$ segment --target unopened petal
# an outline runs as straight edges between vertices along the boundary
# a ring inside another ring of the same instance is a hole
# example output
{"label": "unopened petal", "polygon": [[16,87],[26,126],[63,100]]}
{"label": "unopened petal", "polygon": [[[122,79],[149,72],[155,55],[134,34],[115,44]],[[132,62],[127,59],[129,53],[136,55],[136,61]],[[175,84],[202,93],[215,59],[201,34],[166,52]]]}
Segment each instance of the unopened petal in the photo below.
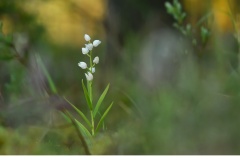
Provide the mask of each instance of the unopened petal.
{"label": "unopened petal", "polygon": [[96,47],[100,44],[101,44],[101,41],[99,40],[94,40],[93,42],[93,46]]}
{"label": "unopened petal", "polygon": [[99,62],[99,57],[98,56],[94,58],[93,63],[98,64]]}
{"label": "unopened petal", "polygon": [[93,44],[91,43],[87,44],[85,44],[85,45],[88,50],[92,50],[93,48]]}
{"label": "unopened petal", "polygon": [[86,35],[85,33],[84,38],[86,41],[90,41],[91,39],[89,35],[87,33]]}
{"label": "unopened petal", "polygon": [[87,68],[87,64],[84,62],[79,62],[78,65],[80,67],[83,69],[86,69]]}
{"label": "unopened petal", "polygon": [[93,80],[93,76],[89,71],[87,75],[85,72],[86,79],[89,81]]}
{"label": "unopened petal", "polygon": [[86,54],[90,51],[86,48],[82,48],[82,53],[84,54]]}

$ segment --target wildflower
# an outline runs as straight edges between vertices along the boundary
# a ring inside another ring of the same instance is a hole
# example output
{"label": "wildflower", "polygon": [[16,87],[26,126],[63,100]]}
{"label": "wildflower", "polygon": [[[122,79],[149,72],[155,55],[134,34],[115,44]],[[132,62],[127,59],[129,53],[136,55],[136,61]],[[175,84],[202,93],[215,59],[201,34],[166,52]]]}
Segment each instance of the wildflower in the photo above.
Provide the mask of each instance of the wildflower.
{"label": "wildflower", "polygon": [[98,64],[99,62],[99,57],[98,56],[94,58],[93,63]]}
{"label": "wildflower", "polygon": [[91,43],[87,44],[85,44],[85,45],[88,50],[92,50],[93,48],[93,44]]}
{"label": "wildflower", "polygon": [[93,80],[93,75],[89,72],[86,74],[85,72],[86,79],[89,81]]}
{"label": "wildflower", "polygon": [[87,64],[84,62],[79,62],[78,65],[80,67],[83,69],[86,69],[87,68]]}
{"label": "wildflower", "polygon": [[102,42],[99,40],[94,40],[93,42],[93,46],[96,47]]}
{"label": "wildflower", "polygon": [[84,37],[86,41],[90,41],[91,39],[89,35],[87,34],[85,34]]}
{"label": "wildflower", "polygon": [[82,52],[83,54],[87,54],[89,52],[88,48],[82,48]]}

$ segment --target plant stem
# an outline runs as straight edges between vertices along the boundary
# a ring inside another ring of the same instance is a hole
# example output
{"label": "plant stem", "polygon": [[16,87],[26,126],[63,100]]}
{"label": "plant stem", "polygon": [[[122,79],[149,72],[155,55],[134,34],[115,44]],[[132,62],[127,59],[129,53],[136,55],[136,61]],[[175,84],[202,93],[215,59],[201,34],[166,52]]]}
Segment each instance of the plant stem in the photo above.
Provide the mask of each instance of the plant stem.
{"label": "plant stem", "polygon": [[95,126],[94,121],[93,110],[90,111],[91,115],[92,127],[92,136],[96,135],[95,134],[95,128],[94,124]]}
{"label": "plant stem", "polygon": [[[95,134],[95,127],[94,120],[93,111],[93,107],[90,111],[91,117],[92,129],[91,127],[92,135],[93,137]],[[88,82],[88,90],[91,103],[92,103],[93,99],[92,101],[92,81]],[[89,55],[90,59],[90,72],[92,73],[93,64],[92,61],[92,51],[90,51],[90,57]]]}

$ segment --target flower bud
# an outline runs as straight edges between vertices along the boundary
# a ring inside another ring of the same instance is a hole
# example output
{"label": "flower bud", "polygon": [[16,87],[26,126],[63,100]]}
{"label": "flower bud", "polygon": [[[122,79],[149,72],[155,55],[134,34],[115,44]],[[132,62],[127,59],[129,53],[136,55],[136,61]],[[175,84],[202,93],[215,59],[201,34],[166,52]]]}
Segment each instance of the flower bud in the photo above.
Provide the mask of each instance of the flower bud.
{"label": "flower bud", "polygon": [[98,64],[99,62],[99,57],[98,56],[94,58],[93,63]]}
{"label": "flower bud", "polygon": [[91,70],[92,73],[95,73],[95,68],[94,66]]}
{"label": "flower bud", "polygon": [[94,40],[93,42],[93,46],[96,47],[102,42],[99,40]]}
{"label": "flower bud", "polygon": [[86,74],[85,72],[86,79],[89,81],[93,80],[93,75],[89,72]]}
{"label": "flower bud", "polygon": [[87,44],[85,44],[85,45],[88,50],[92,50],[93,48],[93,44],[91,43]]}
{"label": "flower bud", "polygon": [[87,33],[86,35],[85,33],[84,38],[86,41],[90,41],[91,39],[89,35]]}
{"label": "flower bud", "polygon": [[86,54],[90,51],[86,48],[82,48],[82,53],[84,54]]}
{"label": "flower bud", "polygon": [[87,64],[84,62],[79,62],[78,65],[80,67],[83,69],[86,69],[87,68]]}

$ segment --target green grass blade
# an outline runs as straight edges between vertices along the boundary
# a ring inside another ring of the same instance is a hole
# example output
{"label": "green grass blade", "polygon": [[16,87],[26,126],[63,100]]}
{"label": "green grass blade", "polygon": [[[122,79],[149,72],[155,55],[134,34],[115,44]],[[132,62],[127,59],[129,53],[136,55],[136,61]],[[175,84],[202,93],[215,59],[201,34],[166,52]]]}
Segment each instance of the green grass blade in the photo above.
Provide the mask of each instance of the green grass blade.
{"label": "green grass blade", "polygon": [[92,104],[90,100],[88,92],[84,83],[82,79],[82,85],[84,92],[85,98],[87,102],[89,109],[92,110]]}
{"label": "green grass blade", "polygon": [[113,101],[106,110],[103,115],[99,121],[98,126],[97,124],[96,133],[98,131],[106,116],[110,110],[113,104]]}
{"label": "green grass blade", "polygon": [[94,109],[94,115],[93,113],[94,117],[95,117],[98,111],[100,106],[106,95],[108,91],[110,85],[108,84],[104,91],[100,97],[97,103],[95,108]]}
{"label": "green grass blade", "polygon": [[91,129],[91,123],[90,122],[84,114],[83,111],[82,113],[80,109],[79,109],[69,101],[64,97],[64,98],[76,111],[84,120],[89,126]]}
{"label": "green grass blade", "polygon": [[39,55],[36,55],[36,59],[41,68],[43,72],[46,77],[50,87],[50,91],[51,90],[53,94],[57,94],[57,90],[55,85],[49,73],[43,63]]}
{"label": "green grass blade", "polygon": [[80,129],[84,134],[90,138],[92,137],[92,136],[85,126],[80,122],[79,121],[75,119],[75,120],[78,125]]}

